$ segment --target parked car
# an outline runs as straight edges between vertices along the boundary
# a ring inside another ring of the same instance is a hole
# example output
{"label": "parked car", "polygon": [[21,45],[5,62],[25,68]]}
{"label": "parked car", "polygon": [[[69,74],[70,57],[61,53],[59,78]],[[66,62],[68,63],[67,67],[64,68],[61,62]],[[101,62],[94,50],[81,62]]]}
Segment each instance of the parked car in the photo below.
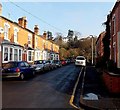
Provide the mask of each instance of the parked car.
{"label": "parked car", "polygon": [[78,66],[86,66],[86,58],[83,56],[77,56],[75,60],[75,65]]}
{"label": "parked car", "polygon": [[57,68],[56,64],[55,64],[54,60],[48,60],[50,64],[50,68],[51,70]]}
{"label": "parked car", "polygon": [[47,60],[43,60],[44,67],[43,68],[44,71],[47,71],[51,70],[51,65],[49,61]]}
{"label": "parked car", "polygon": [[61,61],[59,60],[54,60],[56,67],[61,67],[62,65]]}
{"label": "parked car", "polygon": [[44,64],[43,60],[37,60],[33,62],[35,63],[31,66],[35,68],[35,72],[38,73],[45,71],[44,70]]}
{"label": "parked car", "polygon": [[67,64],[66,60],[61,60],[62,65],[66,65]]}
{"label": "parked car", "polygon": [[27,62],[23,61],[12,61],[7,63],[3,66],[2,71],[2,78],[6,78],[15,77],[20,78],[22,80],[26,78],[26,77],[33,76],[35,75],[35,71],[33,67],[28,64]]}

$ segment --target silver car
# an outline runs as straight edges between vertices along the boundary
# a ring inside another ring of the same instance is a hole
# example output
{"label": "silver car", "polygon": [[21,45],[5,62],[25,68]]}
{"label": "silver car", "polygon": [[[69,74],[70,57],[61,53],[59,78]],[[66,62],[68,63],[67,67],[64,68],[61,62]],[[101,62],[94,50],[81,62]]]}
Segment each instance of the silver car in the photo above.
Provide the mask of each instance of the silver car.
{"label": "silver car", "polygon": [[40,73],[38,72],[43,72],[44,70],[44,64],[42,60],[38,60],[33,62],[35,63],[31,66],[35,68],[35,72]]}

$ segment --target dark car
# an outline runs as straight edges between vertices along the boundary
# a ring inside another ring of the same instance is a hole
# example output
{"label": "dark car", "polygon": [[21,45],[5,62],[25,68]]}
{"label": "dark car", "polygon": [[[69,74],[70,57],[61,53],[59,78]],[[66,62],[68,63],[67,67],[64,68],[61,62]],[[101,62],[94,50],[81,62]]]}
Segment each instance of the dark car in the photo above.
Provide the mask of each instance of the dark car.
{"label": "dark car", "polygon": [[54,62],[56,65],[56,67],[61,67],[62,65],[61,61],[59,60],[54,60]]}
{"label": "dark car", "polygon": [[7,78],[14,77],[22,79],[21,80],[25,79],[25,78],[30,76],[34,76],[35,74],[34,68],[30,66],[27,62],[23,61],[12,61],[7,63],[3,66],[2,71],[2,78]]}

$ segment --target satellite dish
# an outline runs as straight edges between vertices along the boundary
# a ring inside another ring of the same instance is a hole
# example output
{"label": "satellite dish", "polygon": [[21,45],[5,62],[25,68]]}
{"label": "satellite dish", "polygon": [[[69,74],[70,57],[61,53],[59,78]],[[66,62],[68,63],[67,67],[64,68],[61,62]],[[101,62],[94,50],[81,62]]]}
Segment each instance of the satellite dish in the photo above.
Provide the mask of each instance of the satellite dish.
{"label": "satellite dish", "polygon": [[1,26],[0,29],[0,33],[4,33],[4,30]]}

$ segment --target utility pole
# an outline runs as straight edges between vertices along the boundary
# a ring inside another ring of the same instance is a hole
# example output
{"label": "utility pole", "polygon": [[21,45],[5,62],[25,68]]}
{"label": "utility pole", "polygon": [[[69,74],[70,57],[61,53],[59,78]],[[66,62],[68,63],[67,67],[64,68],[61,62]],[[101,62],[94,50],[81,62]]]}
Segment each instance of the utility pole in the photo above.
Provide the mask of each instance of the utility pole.
{"label": "utility pole", "polygon": [[93,48],[94,50],[93,46],[93,42],[94,44],[93,39],[94,39],[93,35],[90,35],[92,40],[91,43],[91,48],[92,60],[92,66],[94,62],[93,61]]}

